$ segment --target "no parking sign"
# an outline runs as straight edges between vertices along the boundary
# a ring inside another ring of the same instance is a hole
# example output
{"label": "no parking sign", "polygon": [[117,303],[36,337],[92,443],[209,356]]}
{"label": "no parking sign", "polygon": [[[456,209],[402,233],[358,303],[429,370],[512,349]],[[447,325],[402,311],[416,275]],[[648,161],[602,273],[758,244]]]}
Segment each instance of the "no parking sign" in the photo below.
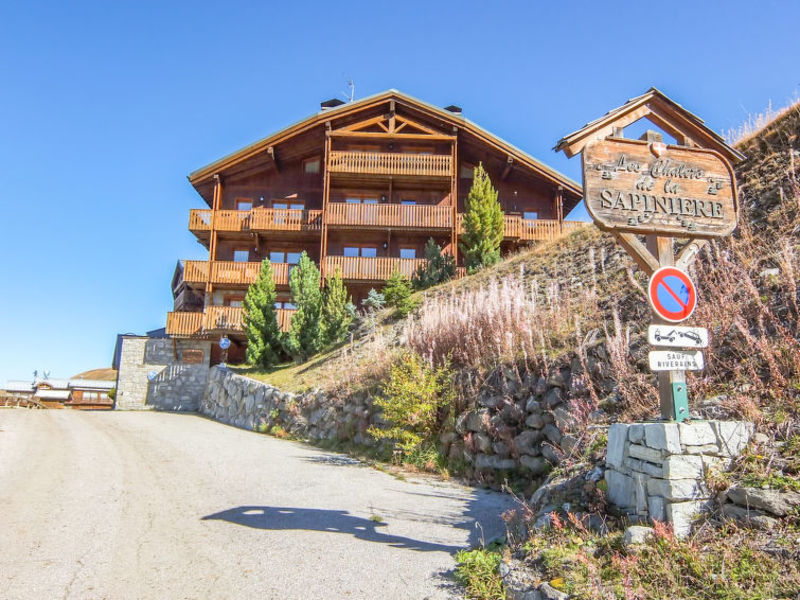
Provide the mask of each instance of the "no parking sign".
{"label": "no parking sign", "polygon": [[648,289],[648,297],[651,308],[660,318],[672,323],[677,323],[688,319],[694,311],[697,301],[697,296],[694,284],[685,272],[675,267],[665,266],[656,270],[650,278]]}

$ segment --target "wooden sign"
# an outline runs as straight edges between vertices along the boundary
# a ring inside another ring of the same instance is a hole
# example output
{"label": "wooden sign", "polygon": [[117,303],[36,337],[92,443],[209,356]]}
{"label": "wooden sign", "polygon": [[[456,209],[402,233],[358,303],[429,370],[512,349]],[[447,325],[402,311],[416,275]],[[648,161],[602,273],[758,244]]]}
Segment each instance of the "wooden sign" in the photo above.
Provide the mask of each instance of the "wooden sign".
{"label": "wooden sign", "polygon": [[182,353],[182,362],[185,364],[202,364],[205,358],[204,351],[200,349],[184,349]]}
{"label": "wooden sign", "polygon": [[734,171],[725,158],[714,150],[667,145],[660,142],[609,138],[588,143],[583,150],[583,171],[584,197],[587,209],[597,226],[607,231],[665,235],[682,238],[711,238],[729,235],[736,228],[738,213]]}

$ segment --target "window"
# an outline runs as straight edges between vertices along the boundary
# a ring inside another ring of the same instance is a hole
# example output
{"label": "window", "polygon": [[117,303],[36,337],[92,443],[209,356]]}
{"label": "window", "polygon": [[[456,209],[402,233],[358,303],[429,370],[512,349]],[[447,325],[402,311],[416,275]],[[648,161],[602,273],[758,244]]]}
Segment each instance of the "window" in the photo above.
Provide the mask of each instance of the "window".
{"label": "window", "polygon": [[403,205],[416,205],[417,201],[414,199],[401,199],[400,204]]}
{"label": "window", "polygon": [[460,178],[465,179],[472,179],[474,176],[474,166],[467,164],[462,164],[460,168]]}
{"label": "window", "polygon": [[433,155],[435,150],[431,147],[408,147],[403,150],[403,153],[409,154],[426,155]]}
{"label": "window", "polygon": [[416,248],[400,248],[400,258],[407,259],[416,259]]}
{"label": "window", "polygon": [[538,212],[530,211],[527,211],[523,212],[523,219],[528,220],[534,220],[538,219]]}
{"label": "window", "polygon": [[314,158],[308,159],[303,161],[303,172],[306,174],[319,174],[321,162],[319,156]]}
{"label": "window", "polygon": [[301,202],[293,202],[273,201],[272,205],[274,209],[282,209],[301,210],[305,210],[305,204]]}
{"label": "window", "polygon": [[277,309],[296,310],[296,305],[291,302],[287,301],[276,301],[273,306]]}
{"label": "window", "polygon": [[226,296],[224,301],[225,306],[236,307],[242,307],[243,305],[244,296],[240,295],[234,295],[232,296]]}
{"label": "window", "polygon": [[352,204],[378,204],[378,197],[370,195],[361,195],[353,194],[355,195],[350,195],[345,198],[345,203]]}
{"label": "window", "polygon": [[236,206],[236,210],[243,211],[248,211],[252,209],[253,203],[252,199],[248,198],[237,198],[235,202]]}
{"label": "window", "polygon": [[294,265],[299,262],[302,252],[296,251],[271,251],[269,254],[270,263],[286,263]]}
{"label": "window", "polygon": [[349,146],[348,150],[356,152],[379,152],[381,147],[377,145],[365,144],[354,144]]}
{"label": "window", "polygon": [[234,249],[233,254],[233,262],[249,262],[249,250],[245,249]]}
{"label": "window", "polygon": [[349,246],[343,248],[343,256],[348,257],[368,257],[372,258],[377,256],[377,247],[359,247]]}

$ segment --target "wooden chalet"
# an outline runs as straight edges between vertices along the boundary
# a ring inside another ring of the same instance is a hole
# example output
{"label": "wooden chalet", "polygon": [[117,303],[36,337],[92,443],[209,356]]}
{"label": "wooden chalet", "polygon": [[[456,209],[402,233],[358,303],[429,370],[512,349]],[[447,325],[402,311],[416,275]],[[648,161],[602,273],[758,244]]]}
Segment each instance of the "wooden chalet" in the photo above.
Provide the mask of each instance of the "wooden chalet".
{"label": "wooden chalet", "polygon": [[242,304],[248,285],[257,278],[262,260],[270,259],[279,296],[277,306],[281,327],[288,328],[293,310],[288,286],[289,272],[304,250],[319,265],[323,276],[339,270],[356,304],[397,270],[408,276],[422,263],[425,243],[432,237],[461,264],[457,245],[466,195],[471,187],[474,167],[482,162],[498,192],[505,215],[504,253],[540,240],[550,240],[583,223],[565,222],[564,217],[581,199],[581,188],[577,183],[464,118],[459,107],[440,108],[393,90],[350,103],[334,100],[322,103],[320,112],[190,174],[188,179],[209,207],[190,211],[189,229],[209,252],[208,260],[181,260],[171,281],[176,304],[167,319],[167,335],[218,337],[226,334],[234,342],[228,354],[231,362],[243,357]]}

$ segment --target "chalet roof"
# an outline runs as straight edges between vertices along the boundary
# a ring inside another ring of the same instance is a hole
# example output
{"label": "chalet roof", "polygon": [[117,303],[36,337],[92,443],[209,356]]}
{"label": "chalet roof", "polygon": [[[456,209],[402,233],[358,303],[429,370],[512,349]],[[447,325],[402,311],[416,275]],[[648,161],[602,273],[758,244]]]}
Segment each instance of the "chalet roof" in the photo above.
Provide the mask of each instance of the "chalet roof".
{"label": "chalet roof", "polygon": [[116,386],[116,380],[101,380],[79,379],[71,379],[68,384],[69,389],[94,390],[110,390]]}
{"label": "chalet roof", "polygon": [[569,177],[546,165],[525,152],[493,134],[458,113],[454,113],[401,92],[395,88],[336,107],[322,110],[189,174],[188,179],[195,186],[232,165],[265,151],[270,146],[286,140],[293,136],[333,119],[341,117],[390,100],[395,100],[427,112],[448,123],[467,131],[478,138],[500,149],[553,183],[563,187],[574,196],[580,198],[582,194],[582,187]]}
{"label": "chalet roof", "polygon": [[43,388],[41,389],[37,389],[33,397],[49,400],[68,400],[70,395],[70,391],[65,389],[47,389]]}
{"label": "chalet roof", "polygon": [[34,384],[29,381],[14,380],[10,380],[6,382],[5,391],[12,392],[19,392],[32,393],[34,390]]}
{"label": "chalet roof", "polygon": [[642,118],[648,118],[673,136],[678,129],[687,134],[703,147],[715,150],[734,163],[744,159],[744,155],[726,143],[724,138],[705,125],[704,121],[667,96],[655,87],[651,87],[646,93],[628,100],[625,104],[610,111],[576,131],[562,138],[555,147],[555,151],[563,151],[570,157],[580,152],[587,142],[610,134],[609,128],[618,123],[624,126]]}

